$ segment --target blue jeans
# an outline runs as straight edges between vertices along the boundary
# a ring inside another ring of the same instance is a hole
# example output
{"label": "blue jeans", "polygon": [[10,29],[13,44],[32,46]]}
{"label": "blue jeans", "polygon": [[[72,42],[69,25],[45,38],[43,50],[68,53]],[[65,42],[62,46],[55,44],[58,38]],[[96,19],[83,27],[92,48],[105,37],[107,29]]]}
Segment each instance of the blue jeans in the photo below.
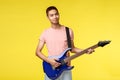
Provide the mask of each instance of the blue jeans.
{"label": "blue jeans", "polygon": [[[55,80],[72,80],[72,74],[70,70],[66,71],[64,71],[60,76],[60,77]],[[52,80],[48,78],[46,74],[45,75],[45,80]]]}

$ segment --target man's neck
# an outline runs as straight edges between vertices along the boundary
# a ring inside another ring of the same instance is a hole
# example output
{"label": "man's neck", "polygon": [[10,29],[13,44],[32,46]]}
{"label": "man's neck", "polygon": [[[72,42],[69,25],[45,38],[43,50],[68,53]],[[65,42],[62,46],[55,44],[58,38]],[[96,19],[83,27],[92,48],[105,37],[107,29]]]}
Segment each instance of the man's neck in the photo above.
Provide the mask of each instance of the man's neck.
{"label": "man's neck", "polygon": [[51,27],[55,29],[58,29],[62,26],[59,24],[51,24]]}

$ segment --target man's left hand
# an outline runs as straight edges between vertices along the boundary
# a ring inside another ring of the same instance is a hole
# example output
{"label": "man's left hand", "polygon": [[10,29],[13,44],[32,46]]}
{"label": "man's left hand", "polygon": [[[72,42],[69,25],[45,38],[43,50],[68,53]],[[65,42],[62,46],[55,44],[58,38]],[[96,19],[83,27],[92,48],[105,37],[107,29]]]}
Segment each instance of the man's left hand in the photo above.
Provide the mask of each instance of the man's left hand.
{"label": "man's left hand", "polygon": [[88,49],[87,54],[91,54],[91,53],[95,52],[94,49]]}

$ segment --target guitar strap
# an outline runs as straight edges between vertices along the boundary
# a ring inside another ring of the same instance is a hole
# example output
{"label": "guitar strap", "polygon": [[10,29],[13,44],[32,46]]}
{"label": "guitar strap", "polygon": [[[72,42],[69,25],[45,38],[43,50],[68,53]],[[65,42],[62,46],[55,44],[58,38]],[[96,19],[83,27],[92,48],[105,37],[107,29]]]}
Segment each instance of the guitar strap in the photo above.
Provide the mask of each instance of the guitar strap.
{"label": "guitar strap", "polygon": [[64,27],[66,28],[66,34],[67,38],[68,48],[72,48],[71,43],[71,41],[69,29],[68,27]]}

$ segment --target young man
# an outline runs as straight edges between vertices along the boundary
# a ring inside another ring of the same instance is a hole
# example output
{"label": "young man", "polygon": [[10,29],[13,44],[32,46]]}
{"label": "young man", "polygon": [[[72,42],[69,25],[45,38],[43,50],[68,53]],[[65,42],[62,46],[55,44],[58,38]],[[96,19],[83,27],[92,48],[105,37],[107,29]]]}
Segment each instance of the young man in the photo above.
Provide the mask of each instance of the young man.
{"label": "young man", "polygon": [[[46,57],[42,52],[42,51],[44,44],[46,44],[48,51],[48,55],[49,57],[52,56],[59,56],[64,50],[68,48],[66,33],[65,26],[60,24],[59,21],[59,16],[60,18],[58,10],[55,6],[51,6],[47,8],[46,11],[47,18],[48,18],[51,24],[50,28],[49,28],[42,33],[40,37],[38,45],[36,51],[36,55],[41,59],[49,63],[54,67],[58,67],[60,64],[60,63],[55,61],[58,59],[53,59]],[[71,52],[74,53],[78,53],[82,51],[81,49],[75,47],[74,44],[74,37],[72,29],[69,29],[71,41],[72,48]],[[64,71],[61,75],[57,80],[72,80],[71,71]],[[90,49],[86,52],[88,53],[92,53],[93,51],[93,49]],[[46,74],[45,75],[45,80],[52,80],[48,78]]]}

